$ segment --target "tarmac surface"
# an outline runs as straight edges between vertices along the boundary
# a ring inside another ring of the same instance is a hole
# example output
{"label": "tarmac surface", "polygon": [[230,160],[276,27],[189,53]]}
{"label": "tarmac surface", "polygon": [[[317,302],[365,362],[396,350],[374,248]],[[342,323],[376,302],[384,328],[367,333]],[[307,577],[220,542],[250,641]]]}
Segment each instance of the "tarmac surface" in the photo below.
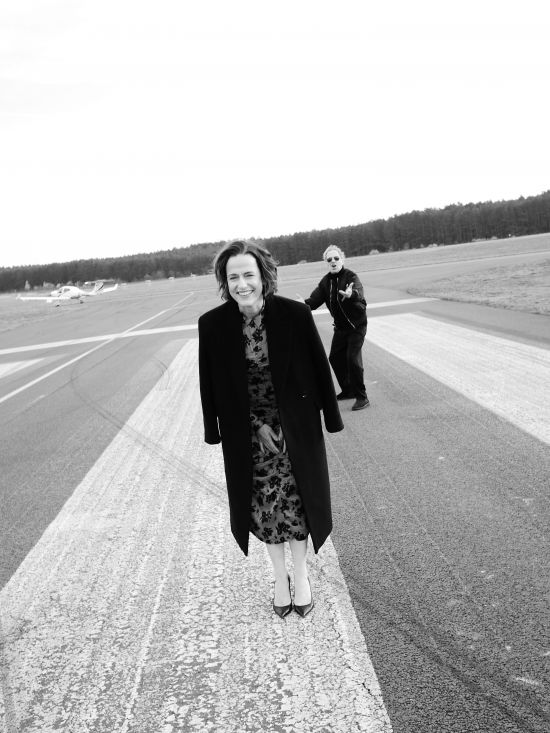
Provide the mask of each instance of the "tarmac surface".
{"label": "tarmac surface", "polygon": [[[264,601],[271,593],[267,556],[256,546],[250,562],[243,563],[228,528],[220,451],[204,444],[198,389],[196,338],[184,345],[163,376],[81,482],[2,592],[4,660],[10,672],[5,714],[28,731],[67,730],[143,731],[208,730],[213,719],[217,730],[274,730],[323,729],[336,714],[340,730],[390,731],[377,681],[330,542],[312,576],[313,587],[323,586],[316,613],[303,620],[295,614],[282,623]],[[287,721],[280,726],[281,712]]]}
{"label": "tarmac surface", "polygon": [[[369,293],[369,330],[364,355],[371,408],[353,414],[343,402],[344,432],[326,436],[333,496],[334,532],[319,554],[310,556],[315,610],[304,620],[293,614],[282,622],[271,611],[272,582],[265,548],[254,539],[245,559],[229,533],[220,447],[204,445],[197,387],[196,316],[218,302],[209,278],[129,288],[88,305],[57,309],[49,319],[1,334],[0,387],[2,456],[0,537],[1,729],[6,732],[229,731],[391,731],[411,733],[546,731],[550,726],[548,683],[550,582],[548,545],[550,334],[547,317],[410,297],[399,287],[405,273],[360,273]],[[281,293],[292,297],[297,287],[307,292],[317,280],[307,272],[302,281],[290,269]],[[321,311],[315,318],[326,346],[331,334],[330,317]]]}

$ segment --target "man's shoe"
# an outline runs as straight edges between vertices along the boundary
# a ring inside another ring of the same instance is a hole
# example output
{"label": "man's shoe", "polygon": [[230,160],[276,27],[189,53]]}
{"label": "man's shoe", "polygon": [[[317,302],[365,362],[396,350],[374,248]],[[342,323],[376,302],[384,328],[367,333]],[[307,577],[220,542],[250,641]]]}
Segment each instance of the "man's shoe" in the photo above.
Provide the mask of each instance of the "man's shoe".
{"label": "man's shoe", "polygon": [[357,398],[351,409],[354,411],[360,410],[365,408],[370,405],[368,398],[364,397],[366,398]]}
{"label": "man's shoe", "polygon": [[336,396],[336,399],[339,401],[350,399],[353,399],[353,395],[351,395],[343,391]]}

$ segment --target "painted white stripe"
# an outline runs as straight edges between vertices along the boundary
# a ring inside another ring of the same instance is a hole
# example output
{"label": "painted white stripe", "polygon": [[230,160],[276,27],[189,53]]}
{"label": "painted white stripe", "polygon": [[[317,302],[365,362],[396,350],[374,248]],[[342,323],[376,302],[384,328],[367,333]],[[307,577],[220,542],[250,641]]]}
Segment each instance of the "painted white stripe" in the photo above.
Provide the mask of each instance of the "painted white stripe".
{"label": "painted white stripe", "polygon": [[[0,356],[33,351],[65,347],[90,343],[94,343],[106,341],[113,341],[118,339],[131,338],[135,336],[154,335],[161,333],[174,333],[198,329],[196,324],[185,325],[125,331],[121,333],[104,334],[100,335],[75,339],[8,348],[4,349],[0,349]],[[167,311],[163,311],[153,317],[158,317]]]}
{"label": "painted white stripe", "polygon": [[469,398],[544,442],[550,443],[550,351],[545,349],[414,314],[395,314],[376,318],[369,323],[368,340]]}
{"label": "painted white stripe", "polygon": [[39,358],[37,359],[31,359],[23,361],[11,362],[4,363],[0,364],[0,378],[13,374],[18,371],[22,369],[33,365],[43,360]]}
{"label": "painted white stripe", "polygon": [[437,298],[425,297],[420,297],[416,298],[400,299],[392,301],[369,303],[366,310],[371,310],[373,309],[414,304],[433,301],[437,301]]}
{"label": "painted white stripe", "polygon": [[4,633],[4,701],[14,731],[25,721],[25,733],[59,729],[109,731],[217,731],[326,730],[343,733],[392,731],[379,687],[330,539],[310,564],[316,608],[305,620],[293,613],[283,622],[271,610],[271,575],[265,547],[253,538],[249,557],[245,559],[230,534],[220,446],[205,445],[198,392],[197,339],[186,343],[168,370],[86,476],[0,594],[0,618]]}
{"label": "painted white stripe", "polygon": [[[82,359],[118,338],[127,337],[134,335],[134,330],[169,311],[171,309],[165,309],[139,323],[120,334],[113,336],[107,337],[107,339],[93,348],[59,365],[53,369],[43,374],[0,398],[0,404],[23,392],[27,389],[48,378],[58,372]],[[172,307],[177,307],[194,294],[190,293]],[[24,350],[28,347],[22,347]]]}
{"label": "painted white stripe", "polygon": [[56,373],[91,354],[110,342],[104,342],[64,363],[32,380],[0,398],[0,404],[23,392],[27,389],[37,384]]}
{"label": "painted white stripe", "polygon": [[42,343],[30,345],[0,349],[0,356],[57,348],[61,348],[75,345],[101,342],[113,340],[120,335],[117,334],[104,334],[104,335],[80,338],[46,343]]}
{"label": "painted white stripe", "polygon": [[90,343],[94,343],[100,341],[111,341],[116,339],[129,337],[135,335],[148,335],[154,333],[175,330],[187,330],[192,328],[196,328],[196,325],[190,326],[172,327],[156,329],[138,330],[140,326],[144,325],[166,313],[173,309],[180,307],[183,303],[193,296],[195,292],[191,292],[172,306],[157,313],[123,332],[114,334],[104,334],[96,336],[86,337],[75,339],[30,345],[19,347],[13,347],[4,349],[0,349],[0,355],[6,355],[24,352],[69,346]]}
{"label": "painted white stripe", "polygon": [[[402,299],[391,301],[368,303],[367,308],[367,313],[372,310],[375,309],[414,304],[439,300],[435,298],[425,297],[414,298]],[[312,311],[313,315],[331,315],[327,308],[324,306]]]}
{"label": "painted white stripe", "polygon": [[[157,335],[161,333],[174,333],[197,330],[197,323],[148,329],[134,330],[118,333],[113,333],[75,339],[0,349],[0,356],[40,350],[57,348],[127,338],[137,336]],[[413,298],[369,304],[368,310],[387,307],[413,304],[437,300],[433,298]],[[314,310],[312,315],[329,315],[329,311],[324,307]],[[168,311],[162,311],[152,318],[156,318]]]}

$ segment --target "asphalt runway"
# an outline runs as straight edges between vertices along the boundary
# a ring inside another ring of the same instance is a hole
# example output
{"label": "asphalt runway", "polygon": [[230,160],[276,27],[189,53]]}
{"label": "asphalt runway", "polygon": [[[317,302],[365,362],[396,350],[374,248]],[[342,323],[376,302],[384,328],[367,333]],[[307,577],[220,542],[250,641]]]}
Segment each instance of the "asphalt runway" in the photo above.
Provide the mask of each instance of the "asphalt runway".
{"label": "asphalt runway", "polygon": [[[203,444],[196,376],[196,319],[219,302],[211,276],[130,286],[89,302],[50,309],[44,317],[0,334],[1,461],[0,574],[2,729],[8,733],[23,731],[393,731],[401,733],[542,732],[550,728],[548,499],[550,471],[550,331],[548,317],[486,307],[410,297],[407,286],[503,263],[501,257],[369,270],[367,257],[347,264],[361,274],[369,303],[369,328],[364,353],[370,408],[354,414],[343,402],[344,432],[326,436],[331,473],[335,527],[331,539],[311,563],[316,608],[309,618],[280,621],[271,611],[269,570],[262,546],[256,542],[245,560],[229,534],[219,448]],[[322,265],[281,268],[281,295],[308,294],[317,282]],[[330,316],[320,311],[315,318],[327,349],[331,338]],[[549,257],[545,251],[523,254],[530,262]]]}

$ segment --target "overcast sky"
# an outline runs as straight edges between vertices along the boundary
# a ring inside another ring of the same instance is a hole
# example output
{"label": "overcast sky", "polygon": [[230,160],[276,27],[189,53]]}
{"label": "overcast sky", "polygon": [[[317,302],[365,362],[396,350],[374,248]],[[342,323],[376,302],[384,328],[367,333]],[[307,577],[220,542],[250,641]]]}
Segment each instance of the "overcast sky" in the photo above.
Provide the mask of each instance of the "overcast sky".
{"label": "overcast sky", "polygon": [[0,13],[0,267],[136,253],[240,237],[259,237],[359,223],[416,209],[540,194],[550,188],[548,12],[546,0],[382,1],[149,0],[1,0]]}

